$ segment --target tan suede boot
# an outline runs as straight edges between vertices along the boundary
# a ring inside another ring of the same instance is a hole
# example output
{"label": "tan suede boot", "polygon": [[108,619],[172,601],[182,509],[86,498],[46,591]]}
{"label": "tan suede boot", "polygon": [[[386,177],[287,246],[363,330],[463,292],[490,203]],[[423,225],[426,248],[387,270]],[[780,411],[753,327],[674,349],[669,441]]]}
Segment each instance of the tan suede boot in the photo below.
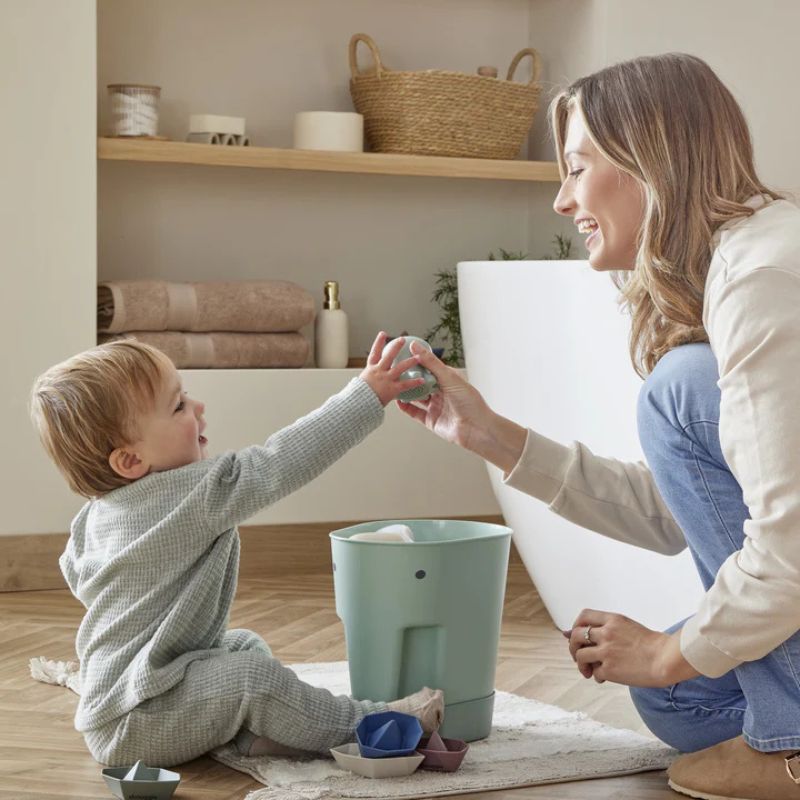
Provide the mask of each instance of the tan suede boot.
{"label": "tan suede boot", "polygon": [[674,761],[668,770],[669,785],[674,791],[703,800],[800,800],[800,756],[792,751],[762,753],[748,746],[740,736],[703,750],[681,756]]}

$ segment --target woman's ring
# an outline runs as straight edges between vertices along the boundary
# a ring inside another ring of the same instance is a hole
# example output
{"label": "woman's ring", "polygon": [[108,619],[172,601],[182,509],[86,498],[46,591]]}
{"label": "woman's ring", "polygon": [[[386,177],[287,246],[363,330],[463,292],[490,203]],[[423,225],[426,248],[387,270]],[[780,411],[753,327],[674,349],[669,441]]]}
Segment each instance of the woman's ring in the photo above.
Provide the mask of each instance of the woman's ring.
{"label": "woman's ring", "polygon": [[593,626],[587,626],[583,637],[587,645],[592,645],[595,643],[591,640],[590,635]]}

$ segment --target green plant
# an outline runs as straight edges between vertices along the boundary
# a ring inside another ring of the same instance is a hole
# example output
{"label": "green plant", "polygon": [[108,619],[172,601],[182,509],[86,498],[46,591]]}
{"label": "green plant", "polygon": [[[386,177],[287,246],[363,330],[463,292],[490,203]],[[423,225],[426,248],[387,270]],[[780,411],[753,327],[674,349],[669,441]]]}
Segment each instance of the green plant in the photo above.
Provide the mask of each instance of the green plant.
{"label": "green plant", "polygon": [[[440,320],[425,334],[426,341],[431,342],[438,337],[445,348],[442,359],[446,364],[453,366],[463,366],[464,360],[459,311],[456,268],[435,272],[435,286],[431,300],[441,308]],[[569,258],[572,243],[569,238],[557,234],[554,240],[555,254],[551,256],[543,256],[542,260],[563,260]],[[493,251],[489,253],[488,260],[524,260],[529,257],[527,253],[509,251],[498,247],[499,257]]]}
{"label": "green plant", "polygon": [[453,366],[461,366],[463,362],[463,353],[459,313],[457,280],[456,269],[449,269],[435,273],[436,284],[432,297],[432,301],[438,304],[441,310],[441,316],[438,322],[425,335],[426,341],[430,342],[438,336],[446,348],[441,359],[447,364]]}
{"label": "green plant", "polygon": [[488,260],[524,260],[530,257],[527,253],[508,251],[502,248],[498,248],[500,255],[499,259],[495,256],[494,252],[489,252]]}
{"label": "green plant", "polygon": [[566,260],[570,258],[572,243],[570,238],[557,234],[554,239],[553,242],[555,253],[553,256],[543,256],[541,260]]}

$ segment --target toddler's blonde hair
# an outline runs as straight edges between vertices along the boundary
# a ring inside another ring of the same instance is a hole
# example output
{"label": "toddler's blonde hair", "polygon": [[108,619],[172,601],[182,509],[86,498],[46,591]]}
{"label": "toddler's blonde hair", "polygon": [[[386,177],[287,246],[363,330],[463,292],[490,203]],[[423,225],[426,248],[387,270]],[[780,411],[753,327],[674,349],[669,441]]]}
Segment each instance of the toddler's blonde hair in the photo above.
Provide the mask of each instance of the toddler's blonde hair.
{"label": "toddler's blonde hair", "polygon": [[72,490],[88,498],[102,495],[133,481],[117,474],[109,465],[109,456],[116,448],[131,444],[138,439],[137,415],[152,408],[163,380],[165,367],[170,363],[164,354],[149,345],[134,341],[116,341],[87,350],[49,369],[37,379],[32,389],[30,409],[32,419],[47,452],[67,480]]}

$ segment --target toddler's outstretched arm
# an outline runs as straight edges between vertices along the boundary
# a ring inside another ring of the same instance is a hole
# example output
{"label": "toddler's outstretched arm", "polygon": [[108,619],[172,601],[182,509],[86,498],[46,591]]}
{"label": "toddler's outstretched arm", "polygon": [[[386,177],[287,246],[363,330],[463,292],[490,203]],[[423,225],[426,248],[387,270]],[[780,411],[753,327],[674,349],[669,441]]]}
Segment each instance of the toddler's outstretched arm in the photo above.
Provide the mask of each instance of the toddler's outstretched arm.
{"label": "toddler's outstretched arm", "polygon": [[393,366],[393,360],[403,345],[403,338],[395,339],[382,355],[386,334],[381,332],[373,344],[366,369],[339,393],[326,401],[321,407],[274,434],[262,445],[254,445],[237,452],[229,452],[215,460],[193,494],[203,507],[203,517],[213,534],[232,527],[311,481],[379,426],[383,420],[385,406],[401,393],[422,384],[422,379],[400,380],[402,372],[415,364],[415,358],[408,359]]}

